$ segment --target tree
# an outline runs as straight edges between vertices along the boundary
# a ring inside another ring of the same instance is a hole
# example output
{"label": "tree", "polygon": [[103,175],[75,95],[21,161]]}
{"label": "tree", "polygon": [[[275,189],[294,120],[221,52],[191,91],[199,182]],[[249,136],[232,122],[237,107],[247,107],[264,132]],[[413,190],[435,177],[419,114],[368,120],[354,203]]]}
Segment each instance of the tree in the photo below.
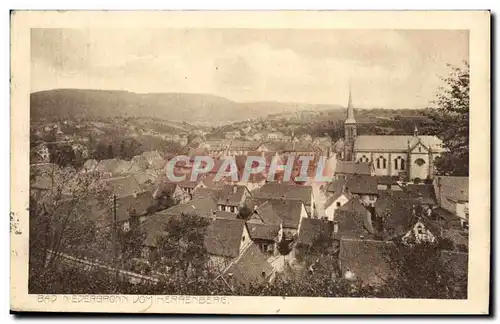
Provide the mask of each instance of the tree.
{"label": "tree", "polygon": [[30,181],[32,185],[39,183],[49,183],[49,187],[42,190],[31,189],[30,194],[29,216],[30,220],[29,250],[30,256],[30,279],[43,280],[44,276],[53,271],[58,265],[60,253],[70,251],[74,254],[88,250],[95,241],[96,227],[94,222],[89,216],[94,205],[89,203],[92,199],[97,204],[101,203],[100,199],[103,195],[94,175],[77,173],[73,169],[54,166],[49,169],[37,170],[32,170],[30,174]]}
{"label": "tree", "polygon": [[438,173],[443,175],[468,176],[469,164],[469,65],[466,61],[463,67],[455,67],[451,66],[451,71],[449,75],[443,79],[445,86],[441,88],[434,103],[435,107],[429,112],[429,117],[433,120],[435,133],[443,140],[443,144],[447,151],[440,157],[436,159],[436,166]]}
{"label": "tree", "polygon": [[158,265],[167,267],[171,269],[176,270],[185,277],[189,277],[190,269],[199,274],[203,272],[208,256],[204,243],[205,232],[209,222],[208,218],[201,217],[193,213],[184,213],[180,216],[175,216],[170,218],[164,230],[166,234],[161,237],[158,243],[158,250],[160,259]]}

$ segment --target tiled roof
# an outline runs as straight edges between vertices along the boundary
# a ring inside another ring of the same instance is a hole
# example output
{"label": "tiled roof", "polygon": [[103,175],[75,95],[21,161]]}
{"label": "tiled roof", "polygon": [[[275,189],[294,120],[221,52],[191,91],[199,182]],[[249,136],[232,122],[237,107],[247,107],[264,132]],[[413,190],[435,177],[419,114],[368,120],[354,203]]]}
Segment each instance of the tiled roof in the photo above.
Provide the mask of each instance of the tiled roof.
{"label": "tiled roof", "polygon": [[438,197],[438,201],[440,200],[448,199],[456,201],[468,201],[469,182],[468,177],[444,176],[439,176],[435,178],[433,183],[435,192]]}
{"label": "tiled roof", "polygon": [[189,201],[185,203],[179,204],[169,208],[161,212],[167,215],[173,215],[192,214],[197,215],[201,217],[211,217],[217,209],[215,202],[211,198],[206,198],[200,197],[202,198],[196,198]]}
{"label": "tiled roof", "polygon": [[378,194],[377,182],[375,178],[371,176],[363,175],[349,175],[345,184],[345,190],[355,194]]}
{"label": "tiled roof", "polygon": [[156,173],[152,172],[149,171],[151,170],[143,170],[133,173],[133,175],[132,175],[139,184],[151,183],[155,183],[155,182],[158,177],[158,176]]}
{"label": "tiled roof", "polygon": [[283,227],[288,228],[293,228],[297,229],[299,225],[300,221],[302,208],[303,204],[301,200],[292,200],[278,199],[268,200],[272,205],[273,210],[279,215],[283,222]]}
{"label": "tiled roof", "polygon": [[204,244],[207,252],[214,255],[233,258],[238,256],[240,248],[245,222],[240,219],[224,219],[216,219],[207,227]]}
{"label": "tiled roof", "polygon": [[139,193],[135,197],[134,195],[130,195],[123,197],[117,198],[117,220],[120,221],[128,220],[132,216],[140,216],[144,215],[148,213],[148,208],[152,206],[154,202],[152,194],[150,191],[146,191]]}
{"label": "tiled roof", "polygon": [[220,189],[206,188],[199,187],[201,188],[197,188],[194,192],[194,198],[199,198],[201,197],[206,198],[210,198],[214,200],[215,201],[217,200],[220,194]]}
{"label": "tiled roof", "polygon": [[395,248],[394,243],[390,242],[364,239],[344,238],[340,240],[340,246],[339,259],[343,273],[348,270],[355,274],[356,278],[364,284],[378,285],[383,284],[385,279],[391,274],[391,269],[389,263],[389,257],[391,250]]}
{"label": "tiled roof", "polygon": [[242,253],[240,257],[227,268],[221,275],[226,283],[230,285],[231,289],[239,285],[247,287],[254,285],[258,285],[267,282],[274,272],[273,268],[267,261],[265,256],[255,244],[250,244]]}
{"label": "tiled roof", "polygon": [[349,161],[337,160],[335,171],[336,174],[352,174],[367,175],[371,175],[371,171],[372,167],[370,162],[361,162]]}
{"label": "tiled roof", "polygon": [[448,239],[453,242],[453,244],[457,247],[461,246],[463,247],[467,247],[468,249],[468,237],[465,236],[459,233],[457,230],[453,229],[448,229],[450,230],[444,230],[442,235],[443,237]]}
{"label": "tiled roof", "polygon": [[330,236],[331,232],[331,228],[327,221],[316,219],[304,218],[301,223],[298,241],[298,244],[308,245],[312,245],[318,237],[319,237],[323,234]]}
{"label": "tiled roof", "polygon": [[413,203],[411,200],[403,199],[398,199],[389,195],[378,198],[375,204],[375,211],[378,216],[383,218],[383,229],[392,235],[400,235],[406,233],[409,229],[411,225],[413,217]]}
{"label": "tiled roof", "polygon": [[398,177],[396,176],[374,176],[377,182],[377,184],[381,184],[388,185],[399,184],[397,183]]}
{"label": "tiled roof", "polygon": [[252,192],[254,196],[258,198],[279,199],[283,198],[286,199],[300,199],[306,206],[311,204],[312,190],[312,186],[305,186],[288,184],[268,183],[257,190]]}
{"label": "tiled roof", "polygon": [[113,173],[120,162],[120,160],[116,159],[106,159],[98,162],[98,164],[96,168],[96,171],[101,172],[109,172]]}
{"label": "tiled roof", "polygon": [[418,139],[427,147],[432,149],[435,152],[442,152],[443,150],[441,140],[435,136],[423,135],[416,137],[412,135],[362,135],[356,137],[354,149],[357,151],[408,151],[408,143],[411,148],[418,143]]}
{"label": "tiled roof", "polygon": [[237,214],[225,211],[216,211],[215,217],[217,218],[228,219],[235,219],[237,218]]}
{"label": "tiled roof", "polygon": [[138,156],[134,156],[131,161],[144,170],[148,168],[149,167],[149,163],[143,155],[136,155]]}
{"label": "tiled roof", "polygon": [[421,202],[421,203],[426,204],[434,205],[436,204],[436,200],[434,192],[434,188],[432,185],[420,184],[407,184],[406,189],[409,195],[410,199]]}
{"label": "tiled roof", "polygon": [[353,197],[345,204],[337,209],[336,211],[334,220],[338,222],[338,236],[348,235],[359,237],[359,235],[371,234],[375,234],[375,230],[371,220],[371,216],[369,212],[361,203],[357,197]]}
{"label": "tiled roof", "polygon": [[277,214],[273,208],[273,204],[271,202],[267,201],[262,204],[258,206],[255,212],[261,219],[265,224],[272,225],[278,225],[282,223],[282,221],[281,217]]}
{"label": "tiled roof", "polygon": [[253,240],[267,240],[272,241],[276,238],[278,234],[280,229],[280,225],[259,224],[257,223],[247,222],[246,225],[249,232],[250,238]]}
{"label": "tiled roof", "polygon": [[221,205],[232,206],[238,206],[244,202],[244,195],[247,190],[246,186],[236,185],[225,185],[220,191],[217,201],[217,204]]}
{"label": "tiled roof", "polygon": [[118,197],[128,196],[142,191],[142,189],[134,177],[130,176],[124,176],[122,177],[118,177],[106,179],[101,180],[105,189],[109,192],[110,195],[115,195]]}

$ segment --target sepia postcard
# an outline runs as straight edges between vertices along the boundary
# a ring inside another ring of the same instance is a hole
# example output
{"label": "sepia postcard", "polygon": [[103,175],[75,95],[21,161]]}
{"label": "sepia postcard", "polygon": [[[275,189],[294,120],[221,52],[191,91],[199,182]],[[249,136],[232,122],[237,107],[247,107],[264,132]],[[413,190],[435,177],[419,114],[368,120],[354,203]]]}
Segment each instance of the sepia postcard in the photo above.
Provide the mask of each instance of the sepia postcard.
{"label": "sepia postcard", "polygon": [[83,11],[11,11],[11,311],[74,312],[228,314],[489,314],[490,252],[490,12],[484,11]]}

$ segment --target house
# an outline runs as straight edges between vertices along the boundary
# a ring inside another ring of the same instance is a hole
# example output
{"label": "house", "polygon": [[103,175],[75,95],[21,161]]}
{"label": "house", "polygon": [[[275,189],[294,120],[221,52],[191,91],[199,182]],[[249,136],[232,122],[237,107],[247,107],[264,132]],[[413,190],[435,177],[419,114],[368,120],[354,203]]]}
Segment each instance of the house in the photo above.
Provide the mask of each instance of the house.
{"label": "house", "polygon": [[187,202],[176,205],[169,208],[165,210],[160,212],[163,215],[170,216],[195,215],[199,217],[207,218],[212,219],[216,217],[217,207],[215,203],[212,199],[200,197],[200,198],[193,199]]}
{"label": "house", "polygon": [[100,174],[105,177],[112,177],[116,175],[115,173],[116,167],[120,164],[120,160],[118,159],[105,159],[99,161],[95,169]]}
{"label": "house", "polygon": [[347,203],[337,209],[333,226],[333,231],[336,238],[346,237],[365,238],[372,238],[377,234],[375,225],[372,221],[372,215],[368,209],[362,204],[358,198],[352,197]]}
{"label": "house", "polygon": [[395,247],[394,243],[389,241],[382,241],[358,238],[346,238],[340,239],[339,256],[339,266],[341,275],[343,279],[353,282],[359,282],[364,286],[378,287],[385,284],[390,277],[392,272],[389,262],[389,257],[391,252]]}
{"label": "house", "polygon": [[97,160],[93,159],[89,159],[85,161],[82,168],[82,172],[92,172],[97,171],[97,167],[99,163]]}
{"label": "house", "polygon": [[217,272],[221,272],[233,263],[236,259],[247,246],[252,243],[247,229],[245,225],[245,221],[240,219],[231,219],[217,218],[212,222],[210,223],[206,230],[204,242],[206,250],[209,255],[209,259],[207,263],[207,267]]}
{"label": "house", "polygon": [[351,191],[346,191],[345,180],[334,180],[329,186],[327,190],[328,194],[324,205],[325,211],[325,218],[329,221],[335,221],[335,211],[349,201],[352,197]]}
{"label": "house", "polygon": [[39,145],[32,149],[32,153],[34,153],[30,155],[30,162],[31,164],[36,163],[49,163],[50,161],[50,153],[46,145],[44,144],[39,144]]}
{"label": "house", "polygon": [[149,165],[150,167],[153,163],[153,161],[158,160],[162,160],[163,158],[161,154],[156,150],[152,150],[154,151],[147,151],[142,153],[142,156],[145,158]]}
{"label": "house", "polygon": [[363,175],[350,175],[345,179],[333,180],[327,188],[327,194],[333,194],[337,191],[338,193],[338,188],[342,187],[344,192],[348,192],[354,196],[358,197],[366,206],[373,206],[377,200],[379,193],[377,189],[377,182],[375,177]]}
{"label": "house", "polygon": [[230,219],[237,219],[238,215],[237,214],[225,211],[216,211],[215,214],[215,218]]}
{"label": "house", "polygon": [[433,185],[429,184],[407,184],[405,188],[407,192],[410,199],[424,206],[426,210],[430,213],[431,209],[436,206],[436,198]]}
{"label": "house", "polygon": [[369,162],[363,162],[349,161],[337,160],[335,171],[334,176],[335,174],[335,179],[344,179],[351,175],[358,175],[373,176],[374,172],[373,165]]}
{"label": "house", "polygon": [[240,131],[236,130],[236,131],[225,132],[225,138],[228,139],[236,139],[241,137],[241,135]]}
{"label": "house", "polygon": [[131,162],[138,166],[140,169],[144,170],[148,168],[149,167],[149,163],[145,156],[141,154],[141,155],[134,156],[131,160]]}
{"label": "house", "polygon": [[149,169],[147,170],[142,170],[132,173],[132,175],[137,182],[138,182],[140,186],[147,187],[153,186],[156,182],[158,178],[159,179],[160,175],[159,173]]}
{"label": "house", "polygon": [[302,200],[298,199],[294,200],[286,199],[270,199],[269,202],[272,206],[272,208],[277,215],[281,218],[282,222],[281,226],[283,238],[289,240],[298,234],[300,226],[302,220],[309,217],[309,215]]}
{"label": "house", "polygon": [[267,262],[266,257],[260,250],[257,245],[252,243],[245,247],[245,248],[242,252],[216,279],[223,281],[232,291],[237,287],[241,286],[248,288],[252,286],[257,286],[272,282],[275,277],[275,269]]}
{"label": "house", "polygon": [[282,224],[283,222],[280,216],[275,212],[271,203],[267,201],[257,207],[255,207],[252,213],[248,218],[246,225],[251,239],[261,250],[263,252],[267,254],[274,254],[276,250],[276,243],[280,241],[282,237]]}
{"label": "house", "polygon": [[438,207],[439,207],[457,216],[460,220],[463,227],[468,227],[469,210],[468,203],[468,198],[469,182],[468,177],[440,176],[434,179],[433,185]]}
{"label": "house", "polygon": [[135,193],[131,195],[123,196],[116,199],[116,208],[117,222],[121,223],[122,230],[127,231],[132,227],[137,227],[141,222],[145,220],[145,216],[150,212],[150,208],[154,203],[153,194],[149,191],[142,191],[144,192]]}
{"label": "house", "polygon": [[214,200],[215,201],[217,201],[220,194],[220,192],[221,188],[220,188],[199,187],[194,191],[194,195],[193,197],[194,199],[202,197],[206,198],[210,198]]}
{"label": "house", "polygon": [[308,218],[302,220],[300,225],[297,246],[301,246],[308,247],[312,246],[320,237],[330,238],[332,233],[332,226],[328,223],[323,220]]}
{"label": "house", "polygon": [[387,191],[389,190],[393,192],[397,191],[401,191],[403,190],[402,183],[400,178],[396,176],[375,176],[375,178],[377,182],[377,188],[379,191]]}
{"label": "house", "polygon": [[182,204],[187,202],[192,199],[191,195],[180,187],[178,183],[166,181],[158,181],[153,185],[154,191],[154,197],[157,199],[161,197],[168,197],[173,200],[175,204]]}
{"label": "house", "polygon": [[410,229],[402,238],[402,241],[406,244],[411,244],[409,245],[424,243],[436,243],[437,239],[441,234],[440,228],[433,222],[423,215],[422,217],[415,217],[413,220],[413,224],[411,224]]}
{"label": "house", "polygon": [[283,138],[283,133],[279,132],[269,132],[271,133],[267,133],[266,136],[267,140],[279,140]]}
{"label": "house", "polygon": [[313,191],[311,186],[307,186],[291,184],[275,183],[267,183],[258,189],[253,191],[252,194],[254,197],[264,199],[277,199],[294,200],[299,199],[304,205],[306,210],[309,215],[314,215],[314,210],[315,206],[314,201]]}
{"label": "house", "polygon": [[415,212],[415,208],[412,201],[407,199],[399,199],[391,195],[386,195],[380,197],[375,204],[372,213],[372,221],[376,232],[380,235],[388,238],[401,237],[408,233],[408,229],[412,228]]}
{"label": "house", "polygon": [[136,194],[143,191],[141,187],[134,177],[130,176],[123,176],[119,177],[104,179],[100,180],[104,188],[110,196],[122,197],[131,195]]}
{"label": "house", "polygon": [[442,232],[442,238],[447,239],[453,244],[453,250],[455,251],[468,252],[468,244],[469,246],[468,237],[468,233],[464,231],[460,231],[455,229],[444,229]]}
{"label": "house", "polygon": [[220,211],[228,211],[233,213],[238,214],[245,201],[247,197],[251,195],[247,188],[245,186],[237,185],[224,185],[221,189],[217,198],[217,205]]}
{"label": "house", "polygon": [[189,195],[190,199],[192,199],[194,194],[194,191],[198,188],[202,188],[206,185],[200,180],[191,181],[190,179],[190,175],[187,175],[183,181],[177,182],[176,183],[181,189]]}

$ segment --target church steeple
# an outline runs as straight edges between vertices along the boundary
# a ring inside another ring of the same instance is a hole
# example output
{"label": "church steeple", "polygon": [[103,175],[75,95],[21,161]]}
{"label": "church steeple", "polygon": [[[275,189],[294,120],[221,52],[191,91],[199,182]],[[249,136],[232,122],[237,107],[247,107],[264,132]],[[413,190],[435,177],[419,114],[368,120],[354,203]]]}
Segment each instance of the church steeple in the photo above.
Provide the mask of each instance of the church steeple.
{"label": "church steeple", "polygon": [[354,109],[352,103],[352,98],[351,87],[349,84],[349,95],[347,111],[347,119],[345,120],[345,124],[355,124],[356,122],[355,118],[354,117]]}
{"label": "church steeple", "polygon": [[357,128],[356,121],[354,117],[354,110],[352,102],[352,98],[351,87],[349,83],[349,95],[347,111],[347,117],[344,124],[345,139],[344,150],[344,159],[349,161],[355,159],[354,152],[354,147],[355,139],[357,135]]}

